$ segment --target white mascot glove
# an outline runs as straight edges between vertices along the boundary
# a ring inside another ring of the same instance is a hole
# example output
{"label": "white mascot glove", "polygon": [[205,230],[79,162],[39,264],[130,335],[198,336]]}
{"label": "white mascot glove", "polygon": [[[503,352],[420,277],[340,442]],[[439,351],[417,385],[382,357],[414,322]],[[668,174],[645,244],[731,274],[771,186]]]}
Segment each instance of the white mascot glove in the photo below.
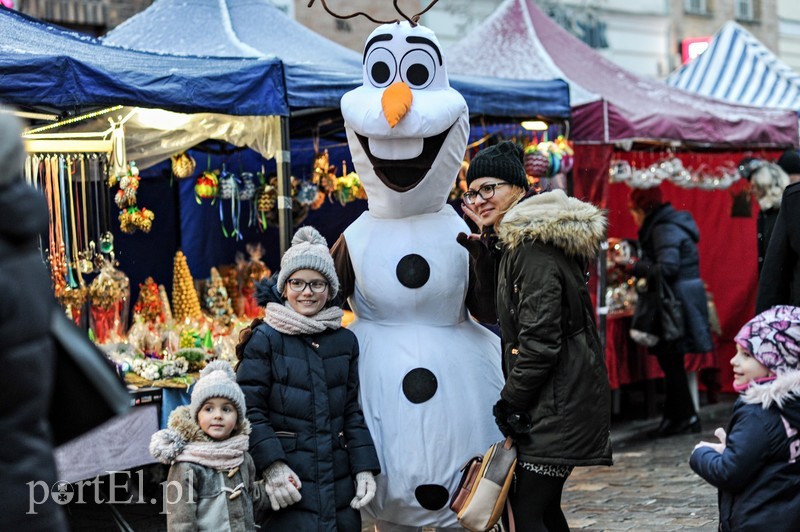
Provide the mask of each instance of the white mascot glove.
{"label": "white mascot glove", "polygon": [[276,461],[264,470],[263,476],[265,480],[265,490],[273,510],[277,511],[301,500],[301,495],[299,490],[302,486],[299,478],[287,464],[281,461]]}
{"label": "white mascot glove", "polygon": [[350,503],[351,508],[358,510],[365,506],[374,498],[376,491],[376,484],[373,473],[369,471],[364,471],[356,474],[356,495]]}

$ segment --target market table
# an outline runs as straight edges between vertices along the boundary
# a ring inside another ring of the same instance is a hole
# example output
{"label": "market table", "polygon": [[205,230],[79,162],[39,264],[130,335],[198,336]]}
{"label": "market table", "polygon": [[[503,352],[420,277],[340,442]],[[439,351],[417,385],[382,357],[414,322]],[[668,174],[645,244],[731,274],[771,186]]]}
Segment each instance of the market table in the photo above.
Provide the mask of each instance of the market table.
{"label": "market table", "polygon": [[58,479],[72,483],[108,474],[113,471],[122,471],[155,462],[148,449],[151,437],[159,428],[159,405],[152,403],[134,407],[129,413],[114,418],[93,430],[57,448],[55,452]]}
{"label": "market table", "polygon": [[169,415],[178,406],[190,404],[190,388],[151,386],[147,385],[131,391],[131,399],[134,406],[129,413],[112,419],[93,430],[59,447],[55,451],[58,478],[71,483],[107,474],[112,471],[122,471],[156,462],[149,452],[150,436],[160,429],[166,427]]}
{"label": "market table", "polygon": [[[608,371],[609,382],[612,389],[617,389],[626,384],[641,381],[662,378],[664,375],[659,366],[656,357],[648,353],[646,348],[635,343],[629,336],[631,318],[630,314],[609,314],[606,323],[606,363]],[[686,354],[685,359],[685,365],[687,373],[693,373],[705,368],[717,368],[717,357],[715,351],[703,354]]]}

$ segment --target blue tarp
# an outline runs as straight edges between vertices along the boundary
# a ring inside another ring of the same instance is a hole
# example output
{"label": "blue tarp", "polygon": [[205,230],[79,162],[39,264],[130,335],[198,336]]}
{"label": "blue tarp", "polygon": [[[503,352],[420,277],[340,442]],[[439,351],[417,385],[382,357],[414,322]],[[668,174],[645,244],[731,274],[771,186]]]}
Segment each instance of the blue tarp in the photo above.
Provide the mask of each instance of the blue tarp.
{"label": "blue tarp", "polygon": [[278,59],[266,57],[244,59],[184,57],[128,50],[104,45],[94,38],[53,26],[5,8],[0,8],[0,101],[19,106],[49,106],[60,110],[117,104],[158,108],[187,113],[210,112],[237,115],[288,115],[284,89],[282,64]]}
{"label": "blue tarp", "polygon": [[[359,86],[362,81],[361,54],[343,47],[314,32],[284,14],[267,0],[156,0],[149,8],[129,19],[102,38],[104,43],[136,49],[185,55],[243,57],[277,56],[283,61],[289,104],[291,108],[339,107],[340,98],[347,91]],[[569,117],[568,85],[563,81],[525,81],[469,76],[451,76],[451,85],[463,94],[472,114],[513,117],[541,116],[555,118]],[[320,16],[329,16],[320,10]]]}
{"label": "blue tarp", "polygon": [[666,80],[666,84],[699,94],[741,104],[762,107],[770,107],[800,111],[800,76],[778,58],[747,30],[731,20],[714,36],[708,48],[701,55],[671,74]]}

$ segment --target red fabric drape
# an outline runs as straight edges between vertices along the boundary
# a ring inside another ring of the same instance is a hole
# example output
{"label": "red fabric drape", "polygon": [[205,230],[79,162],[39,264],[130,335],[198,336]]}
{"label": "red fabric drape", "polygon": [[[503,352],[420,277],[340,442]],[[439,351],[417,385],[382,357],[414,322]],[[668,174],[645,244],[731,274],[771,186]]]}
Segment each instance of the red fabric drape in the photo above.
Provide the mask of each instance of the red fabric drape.
{"label": "red fabric drape", "polygon": [[[702,277],[713,295],[722,328],[716,364],[722,371],[721,379],[724,391],[732,391],[732,374],[729,362],[735,351],[733,338],[743,324],[753,316],[757,286],[756,217],[759,208],[754,204],[751,218],[731,217],[732,196],[730,190],[715,190],[685,189],[665,181],[661,186],[665,201],[669,201],[677,209],[691,212],[700,230],[699,248]],[[664,157],[663,152],[614,152],[610,146],[581,146],[576,147],[573,195],[608,209],[609,236],[636,239],[638,230],[629,212],[627,199],[631,188],[624,184],[609,184],[608,165],[611,159],[624,159],[641,168]],[[686,167],[706,163],[711,169],[726,163],[735,165],[745,154],[775,161],[781,152],[762,151],[755,154],[737,152],[705,154],[679,154]],[[615,369],[620,384],[625,384],[625,378],[642,372]],[[607,348],[619,350],[619,343],[611,339],[613,331],[607,327]],[[744,186],[736,183],[733,189]]]}

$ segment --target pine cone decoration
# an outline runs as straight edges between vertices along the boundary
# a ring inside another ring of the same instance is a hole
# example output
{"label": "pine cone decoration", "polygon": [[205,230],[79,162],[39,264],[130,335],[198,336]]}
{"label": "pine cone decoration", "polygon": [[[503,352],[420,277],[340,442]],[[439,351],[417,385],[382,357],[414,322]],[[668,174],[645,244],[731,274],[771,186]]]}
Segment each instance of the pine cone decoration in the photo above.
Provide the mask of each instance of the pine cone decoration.
{"label": "pine cone decoration", "polygon": [[202,317],[202,313],[198,296],[194,285],[194,281],[191,275],[186,258],[182,251],[178,251],[175,256],[174,260],[173,281],[172,306],[174,318],[181,321],[187,318],[198,318]]}

